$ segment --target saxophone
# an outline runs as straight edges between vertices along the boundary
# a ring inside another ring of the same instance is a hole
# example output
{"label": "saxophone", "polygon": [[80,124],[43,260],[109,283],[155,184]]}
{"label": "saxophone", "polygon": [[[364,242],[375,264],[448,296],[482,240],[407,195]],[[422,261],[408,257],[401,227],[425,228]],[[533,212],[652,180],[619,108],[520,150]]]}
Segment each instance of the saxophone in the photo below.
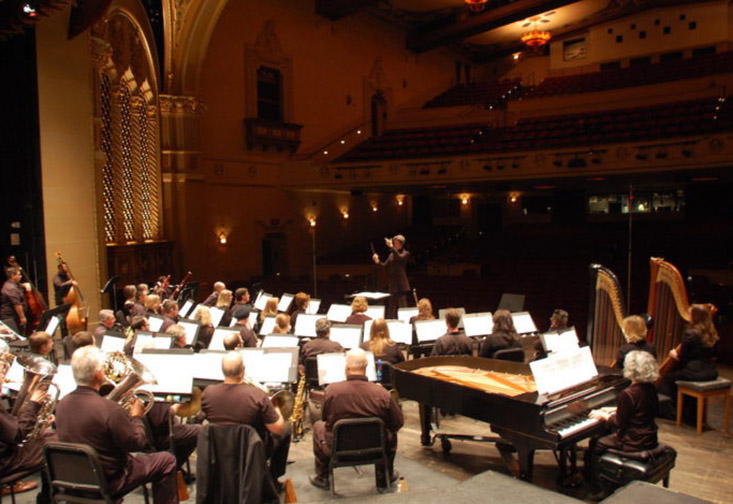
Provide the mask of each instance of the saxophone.
{"label": "saxophone", "polygon": [[303,438],[304,432],[304,422],[303,420],[306,401],[306,384],[305,373],[301,370],[292,413],[289,419],[293,427],[293,439],[297,441]]}

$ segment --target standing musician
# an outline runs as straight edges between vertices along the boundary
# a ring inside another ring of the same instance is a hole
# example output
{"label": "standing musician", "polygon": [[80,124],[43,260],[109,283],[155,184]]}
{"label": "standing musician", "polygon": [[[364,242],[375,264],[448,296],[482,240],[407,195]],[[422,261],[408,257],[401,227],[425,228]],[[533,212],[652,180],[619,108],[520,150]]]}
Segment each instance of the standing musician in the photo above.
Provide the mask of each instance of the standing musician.
{"label": "standing musician", "polygon": [[[331,384],[326,388],[323,406],[323,419],[316,422],[313,427],[313,440],[316,476],[309,477],[311,484],[322,489],[329,489],[328,467],[332,451],[333,429],[336,422],[342,419],[376,417],[381,418],[385,425],[388,454],[388,469],[377,465],[377,473],[383,475],[386,469],[391,484],[400,476],[394,470],[393,465],[397,447],[397,433],[404,424],[403,412],[388,391],[380,385],[369,382],[366,375],[367,359],[364,351],[357,348],[349,351],[346,355],[346,381]],[[385,478],[381,477],[377,480],[383,482]]]}
{"label": "standing musician", "polygon": [[214,283],[212,292],[205,300],[202,304],[209,307],[212,307],[216,305],[220,292],[226,288],[224,282],[218,281]]}
{"label": "standing musician", "polygon": [[227,353],[222,360],[222,371],[225,378],[223,383],[206,387],[202,399],[202,410],[209,422],[216,424],[231,425],[245,424],[251,426],[256,430],[267,447],[266,451],[272,477],[278,487],[282,488],[282,484],[277,485],[279,477],[285,475],[288,454],[291,440],[291,425],[286,422],[281,413],[272,403],[265,392],[256,386],[244,382],[245,368],[241,353],[233,351]]}
{"label": "standing musician", "polygon": [[388,286],[389,297],[386,316],[387,319],[396,319],[397,315],[398,307],[406,307],[408,295],[410,291],[410,286],[406,272],[406,266],[411,254],[404,248],[405,238],[403,235],[399,234],[390,239],[385,237],[385,243],[390,250],[390,252],[385,261],[381,262],[378,254],[374,252],[372,259],[374,263],[387,268]]}
{"label": "standing musician", "polygon": [[431,352],[431,356],[441,356],[466,355],[471,356],[473,352],[473,340],[464,334],[458,327],[461,316],[460,312],[454,308],[448,308],[445,313],[445,320],[447,328],[447,333],[438,338],[435,343]]}
{"label": "standing musician", "polygon": [[101,342],[105,333],[109,331],[123,332],[123,329],[117,322],[113,311],[108,309],[102,309],[99,313],[99,321],[98,325],[93,331],[96,341]]}
{"label": "standing musician", "polygon": [[167,328],[177,323],[179,319],[178,313],[179,311],[178,303],[173,300],[168,299],[162,302],[162,313],[164,320],[160,328],[160,332],[165,332]]}
{"label": "standing musician", "polygon": [[[65,261],[58,264],[58,270],[52,281],[54,290],[54,301],[56,306],[60,306],[72,287],[78,285],[77,282],[70,277],[68,265]],[[60,328],[62,337],[68,335],[65,317],[61,319]]]}
{"label": "standing musician", "polygon": [[246,306],[244,306],[239,308],[233,315],[237,321],[233,328],[239,329],[242,343],[245,348],[251,347],[256,347],[258,341],[253,329],[250,326],[249,321],[250,309]]}
{"label": "standing musician", "polygon": [[306,359],[314,357],[320,354],[326,353],[343,352],[343,348],[340,343],[330,340],[330,334],[331,322],[325,318],[319,318],[316,322],[315,326],[316,338],[306,343],[301,347],[300,356],[300,364],[305,365]]}
{"label": "standing musician", "polygon": [[104,352],[95,347],[89,346],[78,349],[72,356],[71,365],[77,388],[59,402],[56,414],[57,435],[60,441],[88,444],[97,451],[111,494],[116,498],[120,498],[132,490],[147,482],[153,482],[153,501],[158,504],[178,503],[176,477],[176,458],[169,451],[133,456],[131,452],[138,452],[145,449],[147,442],[143,420],[144,410],[142,403],[137,399],[131,407],[129,415],[120,405],[99,395],[99,389],[106,381],[104,373]]}
{"label": "standing musician", "polygon": [[27,308],[25,293],[30,291],[30,285],[21,283],[22,273],[20,269],[15,267],[10,267],[6,269],[6,275],[7,279],[3,285],[0,298],[0,319],[11,329],[20,334],[24,333],[27,322],[26,314]]}

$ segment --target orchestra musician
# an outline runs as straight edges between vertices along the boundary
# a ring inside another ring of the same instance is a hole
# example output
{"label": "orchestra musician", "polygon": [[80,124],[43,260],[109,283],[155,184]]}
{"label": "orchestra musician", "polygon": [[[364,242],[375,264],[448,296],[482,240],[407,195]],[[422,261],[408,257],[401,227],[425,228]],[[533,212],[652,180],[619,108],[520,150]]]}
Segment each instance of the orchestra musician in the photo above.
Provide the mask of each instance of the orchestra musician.
{"label": "orchestra musician", "polygon": [[395,365],[405,360],[404,356],[398,345],[390,339],[389,327],[384,319],[378,318],[371,324],[369,340],[361,344],[362,349],[373,352],[375,360],[379,359],[392,365]]}
{"label": "orchestra musician", "polygon": [[12,267],[7,267],[6,272],[7,280],[3,283],[0,299],[0,320],[12,330],[19,334],[24,333],[27,322],[26,314],[27,306],[25,293],[30,291],[30,285],[21,283],[22,275],[20,268]]}
{"label": "orchestra musician", "polygon": [[225,377],[223,383],[206,387],[202,399],[202,410],[208,421],[215,424],[232,425],[244,424],[253,427],[258,433],[266,446],[267,457],[270,465],[269,470],[277,486],[282,490],[282,485],[278,479],[285,474],[291,439],[291,426],[283,417],[280,411],[274,406],[265,392],[259,388],[244,381],[245,369],[241,353],[237,352],[229,352],[222,358],[222,371]]}
{"label": "orchestra musician", "polygon": [[363,325],[366,321],[372,319],[365,313],[368,308],[368,303],[366,298],[362,296],[357,296],[352,300],[351,307],[352,311],[351,315],[347,318],[345,322],[346,324]]}
{"label": "orchestra musician", "polygon": [[[323,419],[316,422],[313,427],[313,447],[315,458],[315,475],[309,478],[312,485],[325,490],[329,488],[328,470],[330,457],[332,452],[333,428],[336,422],[342,419],[355,418],[378,417],[384,421],[387,439],[388,457],[388,468],[377,466],[378,474],[383,475],[386,469],[391,484],[399,477],[393,466],[397,445],[397,433],[404,423],[402,411],[388,391],[380,385],[369,382],[366,375],[367,359],[363,350],[356,348],[346,353],[346,381],[331,384],[326,388],[323,406]],[[378,481],[383,482],[385,478],[381,477]]]}
{"label": "orchestra musician", "polygon": [[[270,297],[266,301],[264,309],[260,312],[259,317],[259,324],[261,325],[264,321],[267,316],[276,316],[278,312],[277,309],[279,302],[279,298],[275,297]],[[290,322],[293,323],[292,317]]]}
{"label": "orchestra musician", "polygon": [[431,302],[428,298],[422,298],[417,301],[418,314],[410,318],[409,323],[412,324],[416,321],[421,320],[434,320],[433,310]]}
{"label": "orchestra musician", "polygon": [[[614,433],[603,437],[592,439],[589,446],[589,466],[587,470],[598,491],[602,487],[596,476],[599,472],[594,469],[597,458],[609,449],[632,452],[654,449],[658,445],[657,432],[658,428],[655,422],[658,406],[657,390],[654,384],[660,374],[656,358],[649,352],[634,350],[625,355],[623,373],[626,378],[632,381],[631,385],[620,392],[616,407],[593,410],[588,414],[590,418],[604,421],[609,429],[615,429]],[[601,492],[593,498],[604,497]]]}
{"label": "orchestra musician", "polygon": [[454,308],[448,308],[445,313],[445,321],[447,328],[447,332],[436,340],[435,344],[431,352],[431,356],[445,356],[466,355],[471,356],[473,352],[473,340],[464,334],[458,327],[461,316],[460,312]]}
{"label": "orchestra musician", "polygon": [[569,314],[566,310],[560,309],[555,309],[552,314],[550,318],[550,326],[548,331],[558,331],[563,330],[568,328]]}
{"label": "orchestra musician", "polygon": [[501,309],[495,312],[492,318],[493,322],[493,328],[492,333],[485,338],[481,345],[479,356],[485,358],[492,358],[495,353],[500,350],[512,348],[522,348],[521,342],[514,326],[510,311]]}
{"label": "orchestra musician", "polygon": [[284,313],[281,313],[276,316],[275,321],[275,326],[273,329],[273,334],[289,334],[291,331],[291,321],[290,316]]}
{"label": "orchestra musician", "polygon": [[42,356],[42,357],[47,358],[54,348],[54,342],[52,336],[45,332],[41,331],[37,331],[30,335],[28,339],[28,349],[30,353]]}
{"label": "orchestra musician", "polygon": [[194,318],[200,325],[196,346],[200,348],[208,348],[215,330],[213,324],[209,307],[205,306],[200,306],[197,310]]}
{"label": "orchestra musician", "polygon": [[242,343],[245,348],[252,348],[256,347],[258,341],[253,329],[250,326],[249,320],[250,310],[247,306],[242,306],[232,315],[237,321],[233,328],[239,329]]}
{"label": "orchestra musician", "polygon": [[232,292],[227,289],[223,289],[219,294],[216,304],[216,308],[223,310],[223,315],[220,321],[220,325],[227,327],[230,323],[232,319],[232,313],[231,309],[232,299]]}
{"label": "orchestra musician", "polygon": [[242,306],[247,305],[251,311],[252,307],[250,301],[250,296],[249,292],[247,288],[242,287],[235,290],[234,295],[234,303],[231,308],[232,313]]}
{"label": "orchestra musician", "polygon": [[302,313],[306,313],[310,301],[310,297],[307,293],[303,292],[298,292],[294,297],[294,311],[290,314],[291,318],[291,324],[294,329],[298,315]]}
{"label": "orchestra musician", "polygon": [[135,298],[135,302],[130,310],[129,316],[131,321],[134,317],[141,316],[146,316],[145,301],[147,294],[147,284],[139,284],[136,289]]}
{"label": "orchestra musician", "polygon": [[330,334],[331,322],[325,318],[318,318],[315,325],[316,338],[304,344],[301,348],[299,361],[301,365],[305,365],[305,362],[308,358],[315,357],[320,354],[326,353],[343,352],[343,348],[340,343],[330,340]]}
{"label": "orchestra musician", "polygon": [[133,307],[134,307],[137,301],[137,289],[135,285],[126,285],[123,289],[123,295],[125,299],[122,310],[125,316],[128,321],[131,319]]}
{"label": "orchestra musician", "polygon": [[192,348],[192,346],[186,343],[186,332],[184,327],[178,324],[174,324],[165,329],[165,334],[166,334],[172,337],[171,346],[172,349],[181,348]]}
{"label": "orchestra musician", "polygon": [[99,311],[99,321],[98,325],[93,331],[96,341],[101,341],[105,333],[109,331],[114,331],[121,332],[123,329],[117,322],[113,311],[108,309],[103,309]]}
{"label": "orchestra musician", "polygon": [[142,316],[136,316],[131,319],[129,328],[134,332],[128,334],[123,351],[127,357],[132,357],[136,340],[136,335],[137,331],[148,331],[150,330],[148,318]]}
{"label": "orchestra musician", "polygon": [[229,332],[225,337],[223,341],[224,348],[228,351],[235,350],[243,348],[243,342],[242,338],[241,333]]}
{"label": "orchestra musician", "polygon": [[153,290],[154,293],[159,296],[161,300],[165,300],[170,296],[171,292],[171,288],[169,284],[170,276],[160,275],[158,280]]}
{"label": "orchestra musician", "polygon": [[214,283],[212,292],[205,300],[202,304],[209,307],[214,307],[217,302],[219,297],[219,293],[226,288],[225,282],[218,281]]}
{"label": "orchestra musician", "polygon": [[178,323],[179,318],[178,314],[179,310],[178,303],[173,300],[168,299],[163,301],[161,310],[164,320],[160,328],[160,332],[164,332],[171,326]]}
{"label": "orchestra musician", "polygon": [[388,290],[390,296],[388,300],[386,318],[391,319],[396,319],[398,307],[407,307],[407,297],[410,291],[410,286],[406,272],[406,266],[411,254],[404,247],[406,241],[404,235],[398,234],[391,239],[385,237],[385,243],[390,250],[390,252],[385,261],[381,262],[378,254],[374,253],[372,257],[373,262],[379,266],[387,268]]}
{"label": "orchestra musician", "polygon": [[56,415],[57,434],[60,441],[88,444],[97,451],[111,494],[116,498],[120,498],[127,493],[145,483],[152,482],[154,502],[158,504],[178,503],[176,476],[176,457],[168,452],[159,452],[143,455],[131,455],[145,449],[147,441],[143,420],[144,408],[140,401],[136,400],[131,407],[129,415],[120,405],[99,395],[99,389],[106,381],[104,373],[104,352],[93,346],[79,348],[72,357],[71,364],[77,388],[58,403]]}
{"label": "orchestra musician", "polygon": [[[57,267],[57,271],[52,280],[54,291],[54,298],[55,306],[60,306],[63,302],[64,299],[68,294],[72,286],[76,286],[77,282],[70,277],[68,265],[66,262],[60,262]],[[66,336],[68,333],[65,317],[61,319],[60,328],[62,336]]]}
{"label": "orchestra musician", "polygon": [[148,316],[155,315],[160,315],[161,305],[161,300],[159,296],[155,294],[148,294],[145,298],[144,304],[145,308],[145,316],[150,317]]}
{"label": "orchestra musician", "polygon": [[657,354],[655,346],[646,340],[647,334],[647,327],[645,319],[637,314],[624,318],[621,325],[624,337],[627,343],[619,348],[614,367],[618,369],[624,369],[624,361],[627,354],[632,351],[645,351],[651,354],[656,358]]}

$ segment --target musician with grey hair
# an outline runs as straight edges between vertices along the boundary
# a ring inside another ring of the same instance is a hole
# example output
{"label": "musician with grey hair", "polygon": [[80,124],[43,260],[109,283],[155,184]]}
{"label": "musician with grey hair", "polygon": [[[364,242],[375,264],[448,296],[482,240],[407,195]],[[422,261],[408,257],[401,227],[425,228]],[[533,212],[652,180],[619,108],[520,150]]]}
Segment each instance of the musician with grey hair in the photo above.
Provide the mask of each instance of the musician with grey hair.
{"label": "musician with grey hair", "polygon": [[109,309],[103,309],[99,311],[99,325],[94,329],[93,333],[96,341],[101,343],[102,340],[105,333],[109,331],[115,331],[120,332],[124,329],[117,324],[115,316],[113,311]]}
{"label": "musician with grey hair", "polygon": [[168,299],[162,302],[162,313],[164,320],[161,326],[160,331],[165,332],[167,328],[173,325],[178,323],[179,317],[179,309],[178,304],[175,300]]}
{"label": "musician with grey hair", "polygon": [[306,359],[314,357],[320,354],[326,353],[343,352],[343,347],[337,342],[330,340],[330,334],[331,322],[326,318],[318,318],[315,325],[316,338],[306,343],[301,347],[300,356],[300,364],[305,365]]}
{"label": "musician with grey hair", "polygon": [[387,269],[388,291],[390,295],[388,300],[385,319],[396,319],[398,307],[407,307],[407,297],[410,290],[410,286],[406,271],[406,267],[410,257],[410,252],[404,248],[406,240],[403,235],[398,234],[391,238],[385,238],[385,244],[391,250],[385,261],[381,261],[378,254],[374,253],[372,257],[373,262],[378,265]]}
{"label": "musician with grey hair", "polygon": [[226,289],[225,283],[220,281],[214,282],[212,293],[207,297],[203,303],[205,306],[212,307],[216,305],[219,295],[222,290]]}
{"label": "musician with grey hair", "polygon": [[106,383],[104,367],[105,353],[93,346],[79,348],[72,356],[71,365],[77,388],[59,402],[56,414],[57,435],[60,441],[87,444],[96,450],[111,493],[114,499],[120,499],[129,492],[145,483],[153,482],[154,502],[158,504],[178,503],[175,456],[168,452],[159,452],[143,455],[131,455],[146,448],[147,442],[143,419],[144,409],[140,400],[135,400],[128,413],[116,402],[103,398],[99,393],[101,386]]}
{"label": "musician with grey hair", "polygon": [[187,344],[186,337],[186,330],[181,324],[175,324],[170,326],[165,330],[165,334],[166,334],[172,337],[171,348],[192,348],[192,346]]}

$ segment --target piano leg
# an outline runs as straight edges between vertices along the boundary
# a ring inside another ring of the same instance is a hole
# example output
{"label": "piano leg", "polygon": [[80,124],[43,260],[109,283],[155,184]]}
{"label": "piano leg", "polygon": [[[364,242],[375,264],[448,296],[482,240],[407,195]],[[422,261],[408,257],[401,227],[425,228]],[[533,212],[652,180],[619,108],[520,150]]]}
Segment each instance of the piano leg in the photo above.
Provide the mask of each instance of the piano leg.
{"label": "piano leg", "polygon": [[432,415],[433,407],[423,404],[419,404],[419,416],[421,428],[421,442],[422,446],[432,446],[433,443],[431,439]]}
{"label": "piano leg", "polygon": [[519,462],[519,478],[525,481],[532,482],[533,464],[535,449],[528,444],[515,442],[514,444],[517,451]]}

